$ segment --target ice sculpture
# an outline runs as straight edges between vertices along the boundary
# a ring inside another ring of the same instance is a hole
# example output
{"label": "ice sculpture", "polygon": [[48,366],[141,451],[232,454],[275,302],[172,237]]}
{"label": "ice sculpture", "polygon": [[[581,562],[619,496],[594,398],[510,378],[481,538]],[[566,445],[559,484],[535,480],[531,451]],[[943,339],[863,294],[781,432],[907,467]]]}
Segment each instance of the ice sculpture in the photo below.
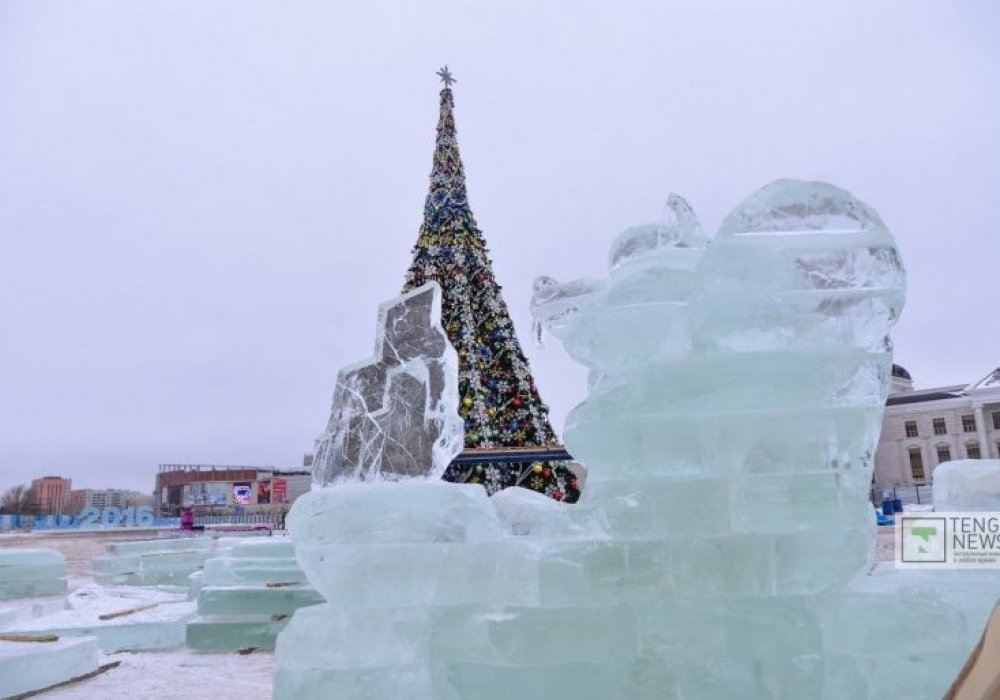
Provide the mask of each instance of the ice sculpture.
{"label": "ice sculpture", "polygon": [[316,441],[314,472],[316,483],[326,484],[341,480],[363,480],[430,475],[439,477],[462,447],[465,427],[457,412],[458,398],[457,355],[441,326],[441,292],[438,284],[431,282],[380,306],[375,354],[371,359],[343,368],[338,375],[331,414],[326,431]]}
{"label": "ice sculpture", "polygon": [[934,510],[939,512],[984,511],[1000,511],[1000,460],[976,460],[951,461],[940,465],[933,471],[933,498]]}
{"label": "ice sculpture", "polygon": [[972,648],[998,589],[996,576],[935,581],[880,569],[871,577],[874,523],[867,497],[891,362],[885,335],[903,307],[904,271],[892,238],[874,211],[838,187],[785,180],[753,193],[728,216],[710,244],[687,203],[672,196],[666,222],[630,229],[612,244],[609,280],[562,284],[546,278],[536,284],[533,315],[593,372],[589,396],[568,418],[566,445],[590,470],[582,501],[572,507],[509,489],[488,500],[480,489],[422,480],[316,489],[296,503],[287,521],[302,569],[329,603],[299,610],[278,641],[275,698],[410,698],[438,700],[508,698],[733,700],[939,698]]}

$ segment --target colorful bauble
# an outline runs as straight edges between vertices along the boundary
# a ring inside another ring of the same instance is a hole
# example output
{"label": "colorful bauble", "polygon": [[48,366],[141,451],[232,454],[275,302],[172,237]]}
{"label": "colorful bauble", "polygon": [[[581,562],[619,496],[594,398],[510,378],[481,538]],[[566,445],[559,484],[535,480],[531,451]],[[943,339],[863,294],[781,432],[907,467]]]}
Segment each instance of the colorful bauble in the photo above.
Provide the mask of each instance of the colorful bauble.
{"label": "colorful bauble", "polygon": [[532,468],[532,472],[536,474],[541,474],[544,470],[544,466],[540,463],[534,463],[531,468]]}

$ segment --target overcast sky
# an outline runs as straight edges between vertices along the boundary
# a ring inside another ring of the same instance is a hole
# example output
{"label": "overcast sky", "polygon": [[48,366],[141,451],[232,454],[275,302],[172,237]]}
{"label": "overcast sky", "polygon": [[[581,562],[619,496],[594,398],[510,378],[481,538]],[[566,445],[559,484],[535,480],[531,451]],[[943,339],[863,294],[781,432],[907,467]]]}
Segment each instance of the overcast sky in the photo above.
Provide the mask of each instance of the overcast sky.
{"label": "overcast sky", "polygon": [[472,206],[492,250],[495,269],[558,433],[568,412],[584,395],[584,374],[554,341],[543,351],[530,346],[528,306],[532,280],[541,273],[564,279],[603,274],[608,242],[625,227],[658,218],[670,191],[687,197],[710,233],[744,195],[778,177],[826,180],[848,189],[878,210],[899,241],[909,276],[908,304],[895,331],[896,360],[911,370],[918,387],[974,381],[1000,364],[997,269],[1000,264],[1000,4],[994,0],[751,2],[356,2],[0,0],[0,489],[47,473],[69,476],[77,487],[121,486],[150,491],[158,462],[297,466],[326,422],[336,369],[371,353],[377,303],[398,294],[421,220],[438,108],[437,68],[446,62],[455,73],[456,116]]}

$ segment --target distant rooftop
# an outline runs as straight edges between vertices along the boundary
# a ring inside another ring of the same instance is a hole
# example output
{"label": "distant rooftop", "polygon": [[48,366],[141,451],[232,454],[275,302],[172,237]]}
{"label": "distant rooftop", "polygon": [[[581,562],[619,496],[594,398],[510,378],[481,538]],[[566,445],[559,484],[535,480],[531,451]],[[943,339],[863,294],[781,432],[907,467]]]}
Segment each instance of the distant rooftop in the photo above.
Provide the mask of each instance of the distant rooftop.
{"label": "distant rooftop", "polygon": [[954,398],[965,396],[965,390],[967,385],[953,385],[955,386],[941,387],[923,390],[908,391],[890,395],[887,400],[886,406],[910,404]]}
{"label": "distant rooftop", "polygon": [[174,471],[223,471],[244,470],[273,471],[277,468],[270,466],[234,465],[188,464],[159,464],[157,470],[161,472]]}

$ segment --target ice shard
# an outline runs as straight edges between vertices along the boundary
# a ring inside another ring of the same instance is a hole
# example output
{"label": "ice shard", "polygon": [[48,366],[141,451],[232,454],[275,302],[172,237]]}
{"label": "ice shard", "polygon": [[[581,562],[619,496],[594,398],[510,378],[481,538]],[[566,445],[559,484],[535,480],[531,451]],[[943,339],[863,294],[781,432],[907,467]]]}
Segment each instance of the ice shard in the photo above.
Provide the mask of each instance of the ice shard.
{"label": "ice shard", "polygon": [[431,282],[379,306],[375,355],[368,360],[343,368],[338,375],[327,430],[317,439],[314,462],[315,481],[320,484],[347,481],[426,476],[439,478],[463,445],[464,427],[458,412],[458,356],[441,327],[441,292],[438,283]]}

